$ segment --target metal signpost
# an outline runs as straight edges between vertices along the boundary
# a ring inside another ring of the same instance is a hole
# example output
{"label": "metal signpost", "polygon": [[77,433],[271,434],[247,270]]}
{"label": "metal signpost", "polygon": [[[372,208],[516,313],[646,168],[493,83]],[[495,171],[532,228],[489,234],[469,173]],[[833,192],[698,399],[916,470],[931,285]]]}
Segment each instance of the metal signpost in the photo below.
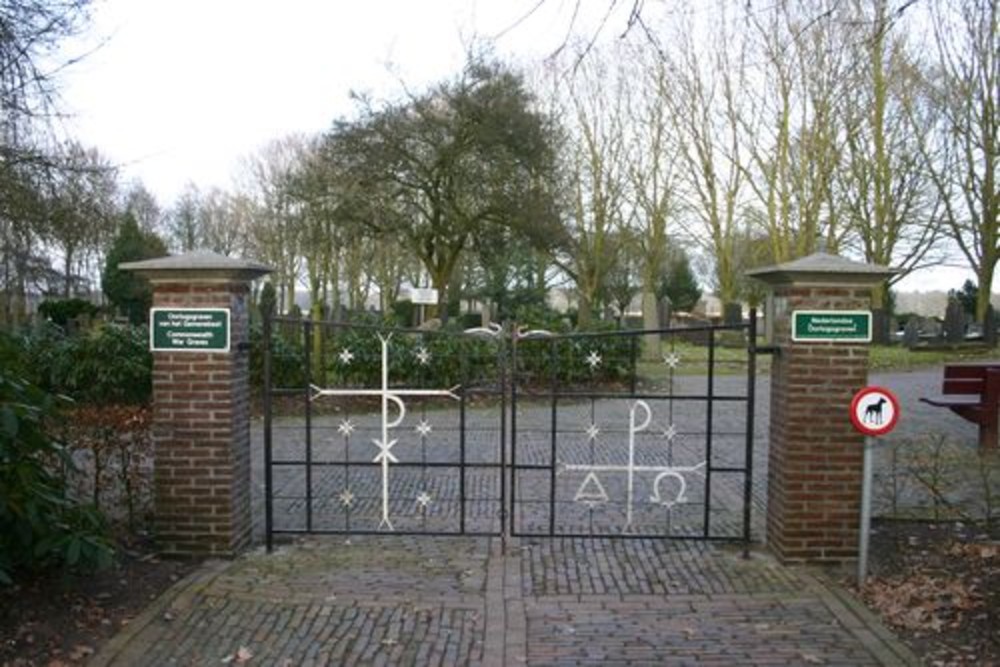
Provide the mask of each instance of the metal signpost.
{"label": "metal signpost", "polygon": [[895,428],[900,416],[900,409],[898,400],[892,392],[882,387],[872,386],[858,391],[853,398],[850,407],[850,418],[855,429],[866,436],[864,445],[863,474],[859,539],[858,580],[859,588],[864,585],[867,573],[867,567],[871,510],[873,452],[874,438],[888,434]]}
{"label": "metal signpost", "polygon": [[226,308],[151,308],[150,313],[150,347],[151,351],[176,352],[228,352],[230,348],[230,310]]}

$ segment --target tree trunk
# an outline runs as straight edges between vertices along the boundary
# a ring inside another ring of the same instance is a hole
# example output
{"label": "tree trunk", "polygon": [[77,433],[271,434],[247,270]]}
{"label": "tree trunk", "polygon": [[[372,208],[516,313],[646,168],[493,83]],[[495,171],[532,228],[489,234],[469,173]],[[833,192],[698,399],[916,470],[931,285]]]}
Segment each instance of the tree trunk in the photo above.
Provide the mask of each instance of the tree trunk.
{"label": "tree trunk", "polygon": [[72,294],[71,285],[72,277],[71,279],[73,248],[67,246],[65,254],[64,265],[64,284],[63,295],[65,299],[69,299]]}
{"label": "tree trunk", "polygon": [[581,331],[585,331],[590,329],[592,322],[592,314],[593,304],[591,298],[585,292],[581,291],[579,295],[577,325],[577,329]]}
{"label": "tree trunk", "polygon": [[[648,330],[659,329],[659,316],[656,296],[654,292],[650,291],[643,291],[642,299],[643,328]],[[652,334],[643,337],[642,358],[648,361],[660,359],[660,334]]]}
{"label": "tree trunk", "polygon": [[987,261],[983,261],[977,273],[978,288],[975,313],[977,322],[981,323],[985,322],[987,310],[991,302],[991,288],[996,266]]}

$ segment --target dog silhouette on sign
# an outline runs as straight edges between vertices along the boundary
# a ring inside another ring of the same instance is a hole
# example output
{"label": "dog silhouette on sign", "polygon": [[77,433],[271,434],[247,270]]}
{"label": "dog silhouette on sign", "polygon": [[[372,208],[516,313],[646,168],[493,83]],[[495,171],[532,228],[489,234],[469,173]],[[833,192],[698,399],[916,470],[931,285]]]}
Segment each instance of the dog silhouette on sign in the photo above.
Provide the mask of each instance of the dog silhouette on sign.
{"label": "dog silhouette on sign", "polygon": [[879,425],[883,424],[883,406],[887,403],[887,399],[881,396],[878,401],[866,407],[864,417],[864,421],[868,423]]}

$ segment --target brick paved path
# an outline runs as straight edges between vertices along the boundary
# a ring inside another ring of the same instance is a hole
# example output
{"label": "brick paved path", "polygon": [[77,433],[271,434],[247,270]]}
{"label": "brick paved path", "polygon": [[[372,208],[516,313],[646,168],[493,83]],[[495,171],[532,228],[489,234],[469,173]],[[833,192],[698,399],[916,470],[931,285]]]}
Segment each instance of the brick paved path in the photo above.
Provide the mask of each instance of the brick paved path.
{"label": "brick paved path", "polygon": [[917,665],[916,659],[849,597],[805,571],[782,567],[760,552],[745,561],[737,552],[700,543],[639,540],[547,540],[510,542],[505,555],[498,538],[377,537],[351,538],[314,537],[282,548],[272,555],[256,552],[230,563],[209,564],[165,595],[96,656],[91,665],[221,665],[243,646],[253,655],[248,664],[271,665],[811,665]]}

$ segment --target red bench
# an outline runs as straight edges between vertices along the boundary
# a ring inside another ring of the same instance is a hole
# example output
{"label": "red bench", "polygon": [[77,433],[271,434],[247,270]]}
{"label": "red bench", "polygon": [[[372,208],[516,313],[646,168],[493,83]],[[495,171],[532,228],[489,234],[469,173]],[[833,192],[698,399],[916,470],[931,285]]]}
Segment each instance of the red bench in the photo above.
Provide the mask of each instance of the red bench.
{"label": "red bench", "polygon": [[974,364],[946,365],[944,369],[943,391],[944,397],[922,398],[920,400],[931,405],[948,408],[961,417],[979,425],[979,443],[981,448],[998,448],[998,427],[1000,412],[1000,362],[989,364]]}

